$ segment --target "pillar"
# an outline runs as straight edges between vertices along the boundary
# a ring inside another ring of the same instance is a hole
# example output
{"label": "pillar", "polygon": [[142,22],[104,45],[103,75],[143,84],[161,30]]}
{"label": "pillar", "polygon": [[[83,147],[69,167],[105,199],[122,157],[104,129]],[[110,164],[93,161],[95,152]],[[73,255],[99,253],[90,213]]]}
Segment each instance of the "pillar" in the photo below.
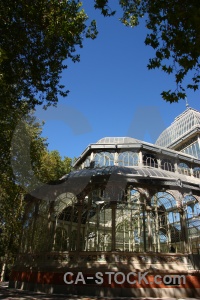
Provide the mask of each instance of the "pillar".
{"label": "pillar", "polygon": [[143,158],[142,151],[139,151],[139,159],[138,166],[141,167],[143,166]]}
{"label": "pillar", "polygon": [[116,247],[116,206],[117,206],[116,202],[111,202],[112,219],[112,236],[111,251],[115,251]]}
{"label": "pillar", "polygon": [[155,224],[156,240],[156,251],[159,252],[160,252],[160,240],[159,231],[159,227],[158,212],[157,202],[156,200],[155,213]]}
{"label": "pillar", "polygon": [[119,156],[118,152],[115,152],[114,157],[114,165],[116,165],[117,167],[118,163],[118,156]]}
{"label": "pillar", "polygon": [[143,238],[144,248],[144,252],[148,251],[147,250],[146,239],[146,229],[145,214],[145,208],[144,204],[142,208],[143,222]]}
{"label": "pillar", "polygon": [[187,222],[187,218],[186,216],[187,212],[183,209],[181,209],[180,212],[180,221],[181,227],[182,237],[184,245],[184,252],[188,253],[187,252],[189,251],[189,244],[188,233]]}
{"label": "pillar", "polygon": [[148,236],[148,250],[151,251],[152,251],[152,232],[151,221],[150,214],[150,210],[148,210],[147,213],[147,220]]}
{"label": "pillar", "polygon": [[34,249],[34,241],[36,226],[38,216],[39,206],[37,201],[35,204],[35,209],[33,219],[32,234],[31,236],[30,249],[32,252]]}
{"label": "pillar", "polygon": [[158,160],[157,158],[158,168],[161,169],[161,159],[159,158]]}
{"label": "pillar", "polygon": [[82,210],[83,204],[82,206],[82,201],[79,201],[76,205],[78,212],[78,216],[77,231],[77,236],[76,251],[81,251],[81,229],[82,225],[81,227],[82,223]]}

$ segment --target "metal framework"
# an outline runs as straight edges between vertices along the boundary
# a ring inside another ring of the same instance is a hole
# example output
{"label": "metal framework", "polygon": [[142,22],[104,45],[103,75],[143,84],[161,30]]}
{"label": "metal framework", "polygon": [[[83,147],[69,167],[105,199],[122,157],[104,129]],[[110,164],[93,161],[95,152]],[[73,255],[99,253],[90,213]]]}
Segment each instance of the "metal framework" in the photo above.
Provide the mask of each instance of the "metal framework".
{"label": "metal framework", "polygon": [[[22,237],[19,257],[13,270],[12,283],[21,287],[28,286],[28,288],[36,287],[43,291],[49,285],[49,292],[58,285],[60,293],[63,280],[60,276],[69,269],[73,272],[83,271],[90,272],[110,270],[128,272],[139,270],[145,270],[152,273],[148,276],[154,276],[154,269],[167,274],[179,272],[191,276],[189,286],[195,277],[193,285],[199,296],[198,288],[199,275],[190,271],[193,267],[199,269],[198,257],[193,256],[200,251],[200,166],[199,135],[200,113],[192,109],[188,109],[178,117],[173,124],[160,135],[156,145],[150,144],[130,137],[106,137],[87,147],[74,164],[74,170],[56,181],[38,188],[26,197],[27,205],[25,211]],[[130,288],[131,292],[124,288],[124,295],[160,297],[160,285],[155,293],[146,284],[146,290],[143,284],[133,286],[126,283]],[[89,290],[87,285],[85,289],[65,286],[63,292],[87,294]],[[89,291],[94,295],[98,289],[98,295],[107,295],[107,283],[101,287],[94,287]],[[162,286],[165,292],[161,295],[180,298],[179,289],[171,295],[172,289],[166,289]],[[183,295],[187,296],[194,295],[194,288],[191,293],[182,285]],[[110,295],[118,295],[118,285],[115,292],[115,287],[109,289]],[[41,281],[41,272],[45,274]],[[170,145],[171,149],[165,147]]]}

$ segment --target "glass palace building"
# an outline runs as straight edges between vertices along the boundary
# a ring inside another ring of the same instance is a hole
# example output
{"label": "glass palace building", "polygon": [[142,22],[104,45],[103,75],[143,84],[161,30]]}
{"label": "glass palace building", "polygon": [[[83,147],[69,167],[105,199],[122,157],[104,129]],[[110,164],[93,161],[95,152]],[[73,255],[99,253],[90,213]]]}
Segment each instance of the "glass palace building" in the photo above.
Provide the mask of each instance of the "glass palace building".
{"label": "glass palace building", "polygon": [[[176,298],[200,296],[200,277],[199,273],[200,243],[200,112],[188,107],[182,114],[178,116],[170,126],[160,134],[155,144],[151,144],[131,137],[106,137],[93,144],[89,145],[75,162],[73,171],[54,182],[39,188],[26,197],[27,205],[24,217],[24,225],[20,253],[11,275],[10,286],[54,293],[58,293],[105,296],[172,297]],[[146,273],[146,280],[140,281],[139,275]],[[76,281],[76,276],[82,272],[84,278]],[[101,281],[97,280],[97,271],[102,276]]]}

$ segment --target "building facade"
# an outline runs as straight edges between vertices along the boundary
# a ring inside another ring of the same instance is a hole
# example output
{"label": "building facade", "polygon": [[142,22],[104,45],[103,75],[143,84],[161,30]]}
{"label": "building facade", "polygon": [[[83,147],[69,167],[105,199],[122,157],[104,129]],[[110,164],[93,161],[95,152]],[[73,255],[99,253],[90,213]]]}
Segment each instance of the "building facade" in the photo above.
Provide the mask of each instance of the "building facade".
{"label": "building facade", "polygon": [[[197,272],[200,268],[199,260],[200,236],[200,112],[188,107],[158,138],[155,145],[129,137],[106,137],[87,147],[73,165],[75,170],[55,182],[36,189],[31,195],[27,195],[27,206],[24,218],[24,229],[19,257],[13,270],[10,283],[13,286],[57,293],[58,292],[107,296],[143,296],[161,297],[168,296],[179,297],[200,295],[200,278]],[[139,272],[148,273],[148,279],[143,282],[139,282]],[[185,276],[183,282],[177,283],[172,280],[178,275]],[[79,272],[83,272],[85,277],[76,283],[75,278]],[[103,278],[101,284],[97,283],[96,272],[101,272]],[[161,281],[155,283],[156,274],[160,276]],[[162,280],[167,277],[172,279],[168,283]],[[129,275],[136,279],[130,280]],[[84,282],[86,277],[91,277]]]}

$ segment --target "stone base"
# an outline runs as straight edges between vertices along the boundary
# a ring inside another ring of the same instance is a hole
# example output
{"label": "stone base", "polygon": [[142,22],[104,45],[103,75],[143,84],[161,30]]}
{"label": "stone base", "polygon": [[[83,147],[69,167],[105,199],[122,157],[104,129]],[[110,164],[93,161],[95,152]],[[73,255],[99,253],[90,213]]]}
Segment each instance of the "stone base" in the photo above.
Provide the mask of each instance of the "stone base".
{"label": "stone base", "polygon": [[61,294],[66,294],[107,297],[154,297],[158,298],[163,297],[177,298],[194,297],[200,297],[200,271],[193,270],[187,254],[129,253],[119,253],[115,252],[99,253],[90,253],[86,252],[78,253],[57,253],[32,254],[20,257],[11,273],[9,287],[38,292]]}
{"label": "stone base", "polygon": [[[191,297],[200,297],[200,275],[186,275],[186,283],[181,282],[178,284],[165,285],[163,282],[159,284],[152,283],[154,280],[156,275],[146,275],[144,280],[139,284],[138,282],[130,284],[127,280],[121,284],[115,282],[113,274],[109,285],[109,278],[105,276],[102,277],[103,283],[99,285],[94,282],[94,279],[90,284],[89,280],[79,277],[80,281],[76,283],[77,274],[71,277],[70,276],[66,277],[67,281],[71,283],[67,285],[64,281],[64,273],[38,272],[13,272],[11,275],[11,279],[9,283],[9,287],[37,292],[52,293],[58,294],[95,296],[114,297],[157,297],[155,298],[164,297],[176,298]],[[123,279],[120,275],[116,277],[118,282],[122,282]],[[83,276],[86,278],[91,277],[95,274],[88,274]],[[133,278],[129,277],[129,281],[134,281]],[[71,281],[75,281],[72,284]],[[146,279],[148,283],[145,282]]]}

